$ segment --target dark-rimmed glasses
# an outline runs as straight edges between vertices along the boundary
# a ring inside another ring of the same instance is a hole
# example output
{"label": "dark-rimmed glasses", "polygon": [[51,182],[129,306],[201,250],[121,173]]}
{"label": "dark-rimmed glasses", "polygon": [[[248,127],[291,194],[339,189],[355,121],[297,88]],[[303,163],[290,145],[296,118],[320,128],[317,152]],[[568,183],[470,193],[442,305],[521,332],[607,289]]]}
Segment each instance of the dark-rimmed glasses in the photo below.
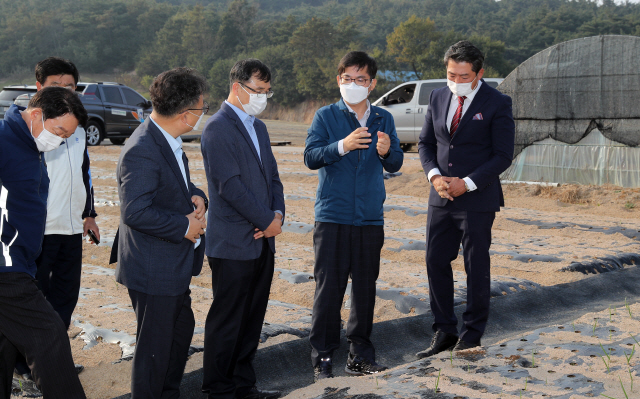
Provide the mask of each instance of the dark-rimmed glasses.
{"label": "dark-rimmed glasses", "polygon": [[258,98],[262,98],[265,96],[267,97],[265,98],[270,98],[273,96],[274,92],[271,90],[270,90],[266,93],[261,93],[250,87],[240,82],[238,82],[242,87],[247,88],[257,95]]}

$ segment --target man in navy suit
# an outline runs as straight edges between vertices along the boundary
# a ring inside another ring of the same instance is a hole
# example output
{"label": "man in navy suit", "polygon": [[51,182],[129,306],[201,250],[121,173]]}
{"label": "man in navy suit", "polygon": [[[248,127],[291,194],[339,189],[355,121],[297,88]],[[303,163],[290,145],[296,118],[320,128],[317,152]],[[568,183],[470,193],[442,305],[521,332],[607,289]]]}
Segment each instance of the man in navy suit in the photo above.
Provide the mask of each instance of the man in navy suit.
{"label": "man in navy suit", "polygon": [[204,379],[202,390],[211,398],[272,399],[280,396],[280,392],[257,390],[256,376],[251,363],[255,355],[267,306],[274,269],[275,236],[281,233],[281,227],[285,211],[283,188],[265,124],[254,116],[264,111],[268,98],[272,97],[270,68],[255,58],[236,62],[230,73],[230,94],[217,113],[208,120],[202,135],[201,146],[209,190],[210,200],[206,254],[212,271],[212,288],[214,297],[205,325],[205,346],[203,362]]}
{"label": "man in navy suit", "polygon": [[132,398],[171,398],[180,396],[179,390],[195,325],[189,289],[191,277],[200,274],[203,262],[205,242],[201,237],[205,227],[206,195],[190,181],[187,158],[182,149],[181,135],[197,128],[208,108],[203,99],[207,86],[203,77],[191,68],[176,68],[156,76],[150,88],[153,111],[148,119],[136,129],[123,148],[117,168],[117,179],[121,208],[121,219],[116,250],[118,262],[116,280],[127,287],[137,319],[137,339],[132,368]]}
{"label": "man in navy suit", "polygon": [[[491,229],[497,212],[504,203],[499,175],[510,166],[513,157],[515,128],[513,119],[511,98],[482,82],[484,55],[468,41],[460,41],[447,50],[444,59],[447,70],[448,87],[432,91],[424,125],[419,139],[419,153],[423,168],[431,184],[427,225],[426,263],[429,280],[430,303],[434,318],[433,328],[435,332],[430,347],[416,354],[420,358],[427,357],[451,348],[455,351],[478,347],[488,319],[490,295],[490,261]],[[467,303],[463,318],[463,325],[459,336],[453,302],[453,277],[451,262],[457,258],[461,242],[467,279]]]}

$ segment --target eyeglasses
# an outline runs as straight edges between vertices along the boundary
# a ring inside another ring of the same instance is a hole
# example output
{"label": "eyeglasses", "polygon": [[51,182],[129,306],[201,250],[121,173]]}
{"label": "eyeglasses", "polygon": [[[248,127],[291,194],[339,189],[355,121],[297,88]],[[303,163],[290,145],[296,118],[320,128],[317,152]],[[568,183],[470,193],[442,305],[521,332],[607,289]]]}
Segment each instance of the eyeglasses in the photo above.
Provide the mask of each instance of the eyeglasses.
{"label": "eyeglasses", "polygon": [[356,78],[343,77],[339,77],[342,84],[351,84],[349,83],[354,82],[359,86],[364,86],[369,82],[373,80],[360,77]]}
{"label": "eyeglasses", "polygon": [[[247,88],[256,94],[258,98],[262,98],[265,96],[267,97],[265,98],[270,98],[273,96],[274,92],[271,90],[270,90],[266,93],[261,93],[250,87],[240,82],[238,82],[243,88]],[[247,94],[249,94],[248,91]]]}
{"label": "eyeglasses", "polygon": [[210,108],[208,103],[206,101],[204,102],[203,103],[203,108],[193,109],[188,109],[184,111],[184,112],[192,110],[198,110],[203,111],[203,115],[209,114],[208,113]]}

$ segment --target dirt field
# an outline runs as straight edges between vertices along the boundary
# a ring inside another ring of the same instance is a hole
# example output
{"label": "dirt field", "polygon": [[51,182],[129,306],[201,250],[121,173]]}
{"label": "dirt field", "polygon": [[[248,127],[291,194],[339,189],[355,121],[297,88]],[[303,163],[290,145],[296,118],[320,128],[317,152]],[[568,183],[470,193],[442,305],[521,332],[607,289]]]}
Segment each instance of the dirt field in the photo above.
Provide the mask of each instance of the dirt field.
{"label": "dirt field", "polygon": [[[509,295],[521,290],[590,278],[586,273],[562,270],[573,264],[591,262],[599,258],[627,253],[640,253],[640,189],[567,185],[554,188],[520,184],[504,185],[506,207],[497,215],[493,230],[492,261],[493,295]],[[119,209],[115,171],[121,148],[106,141],[102,145],[90,148],[91,165],[102,244],[98,247],[85,244],[81,297],[69,332],[75,361],[86,367],[80,377],[89,398],[111,398],[129,392],[131,361],[119,361],[131,355],[135,338],[135,318],[126,289],[114,281],[114,265],[108,265],[110,246],[119,222]],[[273,147],[286,195],[286,216],[285,231],[277,240],[276,268],[266,320],[270,328],[263,330],[262,347],[304,337],[308,334],[314,290],[313,273],[312,227],[314,222],[313,207],[317,182],[317,172],[308,170],[303,163],[303,148],[307,125],[266,120],[273,141],[290,141],[293,145]],[[386,180],[387,198],[385,205],[385,238],[374,322],[414,316],[428,311],[428,287],[424,259],[424,248],[428,185],[416,149],[406,154],[401,176]],[[210,273],[206,260],[202,275],[193,278],[191,287],[196,323],[193,345],[197,348],[203,344],[204,322],[212,299]],[[190,163],[192,181],[207,193],[207,184],[198,142],[184,144]],[[460,256],[453,264],[456,275],[457,303],[463,303],[466,286],[463,263]],[[195,353],[188,362],[187,371],[201,367],[201,353]],[[348,313],[348,296],[342,316],[346,321]]]}

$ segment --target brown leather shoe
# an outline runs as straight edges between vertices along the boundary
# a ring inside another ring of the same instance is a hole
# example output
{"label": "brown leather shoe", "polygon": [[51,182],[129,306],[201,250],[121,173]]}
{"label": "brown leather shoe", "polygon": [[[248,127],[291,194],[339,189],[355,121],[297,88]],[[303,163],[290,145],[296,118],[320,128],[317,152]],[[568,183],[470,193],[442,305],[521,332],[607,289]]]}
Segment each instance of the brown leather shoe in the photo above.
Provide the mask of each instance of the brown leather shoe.
{"label": "brown leather shoe", "polygon": [[420,359],[434,355],[454,347],[458,341],[458,336],[451,334],[438,330],[434,335],[431,342],[431,346],[423,351],[416,353],[416,357]]}

